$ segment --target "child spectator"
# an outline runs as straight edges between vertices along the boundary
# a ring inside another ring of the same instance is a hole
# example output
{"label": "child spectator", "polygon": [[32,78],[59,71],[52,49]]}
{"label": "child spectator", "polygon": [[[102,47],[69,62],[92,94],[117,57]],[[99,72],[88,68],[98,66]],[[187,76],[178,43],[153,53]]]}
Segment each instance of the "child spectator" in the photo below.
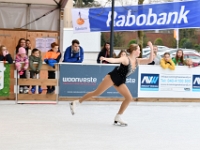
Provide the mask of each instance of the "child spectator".
{"label": "child spectator", "polygon": [[153,48],[155,56],[153,62],[154,60],[154,65],[159,65],[160,63],[161,58],[162,59],[160,55],[158,53],[158,48],[155,44],[153,47]]}
{"label": "child spectator", "polygon": [[[18,50],[18,52],[15,59],[15,65],[18,72],[20,76],[20,78],[26,78],[26,76],[25,72],[28,68],[29,64],[28,57],[26,53],[26,50],[22,47],[21,46]],[[26,86],[21,86],[19,90],[20,93],[28,93],[28,87]],[[24,63],[24,65],[21,64]]]}
{"label": "child spectator", "polygon": [[[48,51],[45,55],[44,60],[46,63],[47,64],[52,67],[55,68],[55,64],[58,63],[59,63],[61,56],[61,54],[59,50],[58,49],[58,44],[54,42],[54,43],[51,44],[51,47],[52,49]],[[55,79],[55,71],[48,71],[48,79]],[[55,90],[55,86],[47,86],[47,94],[53,93]]]}
{"label": "child spectator", "polygon": [[198,67],[200,64],[200,62],[198,63],[193,62],[191,59],[186,59],[186,65],[190,68],[194,67]]}
{"label": "child spectator", "polygon": [[183,51],[180,49],[178,51],[177,49],[176,56],[176,57],[172,59],[175,64],[176,65],[180,66],[184,66],[185,64]]}
{"label": "child spectator", "polygon": [[165,54],[164,52],[164,58],[161,59],[160,64],[163,69],[165,69],[169,68],[171,70],[175,70],[175,65],[171,58],[170,57],[170,53],[166,52]]}
{"label": "child spectator", "polygon": [[[37,74],[41,73],[40,72],[41,67],[42,65],[41,52],[37,49],[33,49],[31,55],[29,57],[30,75],[31,78],[36,78]],[[36,90],[36,86],[32,86],[31,92],[34,94]],[[42,89],[40,85],[39,87],[38,92],[40,94],[42,93]],[[35,61],[37,63],[38,63],[37,67],[34,66]]]}
{"label": "child spectator", "polygon": [[13,60],[10,54],[9,53],[9,52],[5,46],[3,45],[1,45],[0,48],[0,61],[6,61],[10,64],[14,63],[13,62]]}
{"label": "child spectator", "polygon": [[127,54],[126,50],[121,50],[117,57],[119,58],[125,56],[127,56]]}
{"label": "child spectator", "polygon": [[155,64],[156,60],[155,61],[157,52],[154,51],[153,56],[153,61],[147,65],[155,65],[156,63]]}

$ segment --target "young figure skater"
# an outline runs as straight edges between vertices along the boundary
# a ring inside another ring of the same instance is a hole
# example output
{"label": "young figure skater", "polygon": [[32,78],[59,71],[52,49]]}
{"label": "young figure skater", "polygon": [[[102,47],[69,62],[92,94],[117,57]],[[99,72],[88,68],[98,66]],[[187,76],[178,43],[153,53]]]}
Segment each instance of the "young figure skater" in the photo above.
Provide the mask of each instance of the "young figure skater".
{"label": "young figure skater", "polygon": [[153,46],[151,42],[148,42],[148,44],[151,49],[151,53],[149,58],[137,58],[140,54],[140,47],[136,44],[131,44],[128,50],[127,51],[130,55],[126,57],[114,58],[109,58],[101,57],[100,59],[106,61],[110,63],[120,63],[120,66],[115,67],[115,69],[109,73],[104,77],[104,79],[99,85],[95,91],[89,92],[83,96],[83,97],[78,100],[77,100],[70,102],[70,109],[73,116],[75,113],[76,106],[83,102],[83,101],[92,97],[100,95],[105,91],[112,86],[126,99],[122,102],[120,109],[114,119],[114,125],[128,126],[127,125],[127,123],[121,119],[121,116],[124,112],[128,106],[132,99],[132,96],[128,88],[125,83],[128,76],[135,71],[136,68],[141,64],[147,64],[153,61]]}

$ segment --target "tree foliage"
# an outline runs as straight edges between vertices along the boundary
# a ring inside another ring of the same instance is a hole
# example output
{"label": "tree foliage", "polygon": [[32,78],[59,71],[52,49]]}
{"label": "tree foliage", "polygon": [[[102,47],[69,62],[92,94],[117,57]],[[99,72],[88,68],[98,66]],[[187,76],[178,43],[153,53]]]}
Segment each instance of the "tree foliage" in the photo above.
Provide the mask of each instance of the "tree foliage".
{"label": "tree foliage", "polygon": [[100,7],[101,6],[100,3],[94,0],[73,0],[74,2],[74,6],[77,7]]}

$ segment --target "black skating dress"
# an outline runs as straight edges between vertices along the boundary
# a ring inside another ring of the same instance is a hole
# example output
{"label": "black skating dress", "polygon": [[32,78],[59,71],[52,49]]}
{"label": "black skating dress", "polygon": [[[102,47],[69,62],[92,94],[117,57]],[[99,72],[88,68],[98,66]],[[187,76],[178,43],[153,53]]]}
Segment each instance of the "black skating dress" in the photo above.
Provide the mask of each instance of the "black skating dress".
{"label": "black skating dress", "polygon": [[112,71],[107,74],[109,74],[111,78],[114,83],[115,86],[120,86],[120,85],[125,83],[126,82],[126,78],[135,71],[138,65],[137,59],[136,58],[136,62],[134,70],[133,71],[132,66],[129,58],[128,57],[129,61],[129,64],[126,66],[121,63],[120,66],[114,67],[116,68]]}

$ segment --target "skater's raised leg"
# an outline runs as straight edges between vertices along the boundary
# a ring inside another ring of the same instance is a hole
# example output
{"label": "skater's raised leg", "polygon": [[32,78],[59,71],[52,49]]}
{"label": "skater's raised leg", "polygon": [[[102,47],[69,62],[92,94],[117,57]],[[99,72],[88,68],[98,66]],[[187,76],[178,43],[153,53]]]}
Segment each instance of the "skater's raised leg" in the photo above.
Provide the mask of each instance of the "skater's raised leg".
{"label": "skater's raised leg", "polygon": [[83,96],[83,97],[78,100],[76,100],[70,103],[70,106],[71,112],[74,116],[75,112],[76,106],[83,102],[83,101],[88,99],[92,97],[100,95],[114,84],[110,77],[110,75],[106,75],[104,79],[99,85],[96,90],[95,90],[91,92],[89,92]]}

